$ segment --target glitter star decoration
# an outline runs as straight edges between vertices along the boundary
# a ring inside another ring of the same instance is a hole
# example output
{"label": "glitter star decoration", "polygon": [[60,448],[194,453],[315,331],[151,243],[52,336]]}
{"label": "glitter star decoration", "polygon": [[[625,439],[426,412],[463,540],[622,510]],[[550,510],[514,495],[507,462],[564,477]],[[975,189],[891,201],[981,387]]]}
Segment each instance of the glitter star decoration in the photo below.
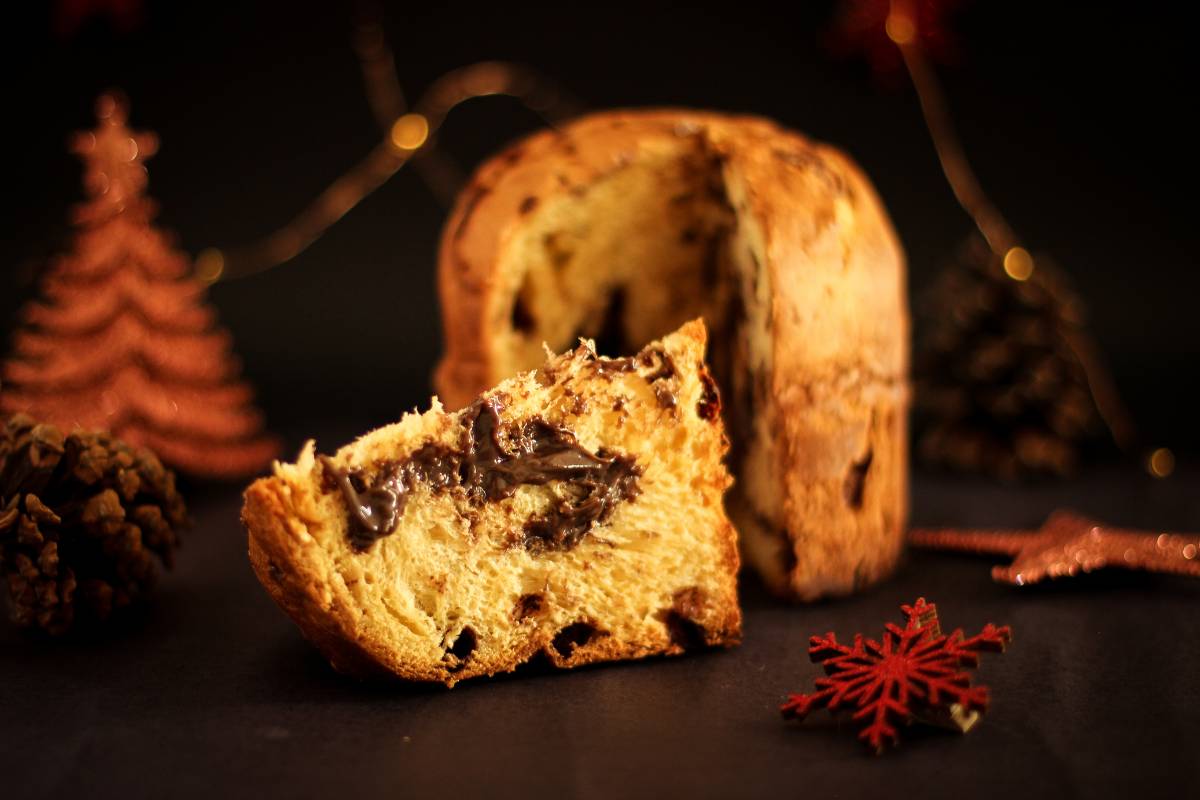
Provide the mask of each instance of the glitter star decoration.
{"label": "glitter star decoration", "polygon": [[1069,577],[1109,567],[1200,577],[1200,533],[1189,534],[1147,530],[1123,529],[1106,525],[1071,511],[1060,510],[1051,515],[1038,531],[915,529],[909,533],[909,544],[920,548],[1012,556],[1012,564],[993,567],[992,576],[997,582],[1027,585],[1050,579]]}
{"label": "glitter star decoration", "polygon": [[898,742],[899,727],[919,720],[953,727],[964,733],[974,725],[988,706],[989,696],[986,686],[971,686],[969,674],[962,669],[976,667],[982,651],[1002,652],[1012,639],[1011,628],[988,623],[978,635],[966,639],[960,628],[945,636],[941,632],[936,606],[920,598],[913,604],[900,607],[908,620],[904,627],[888,622],[880,642],[856,634],[853,645],[839,643],[834,633],[811,637],[809,652],[812,661],[821,663],[827,676],[815,680],[816,691],[810,694],[791,694],[781,708],[783,718],[802,720],[813,711],[824,707],[831,712],[850,711],[854,722],[864,723],[858,738],[877,754]]}

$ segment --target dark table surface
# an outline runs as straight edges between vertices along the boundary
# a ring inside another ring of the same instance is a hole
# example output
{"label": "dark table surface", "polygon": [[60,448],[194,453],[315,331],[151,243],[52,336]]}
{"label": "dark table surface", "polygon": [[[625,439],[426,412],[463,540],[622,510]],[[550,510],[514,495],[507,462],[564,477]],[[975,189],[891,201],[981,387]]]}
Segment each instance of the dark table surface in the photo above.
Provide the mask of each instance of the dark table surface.
{"label": "dark table surface", "polygon": [[[104,636],[51,643],[5,628],[0,637],[0,797],[197,797],[230,796],[761,797],[960,796],[993,797],[1200,796],[1200,620],[1200,580],[1117,572],[1096,574],[1046,587],[1012,588],[991,583],[986,559],[912,551],[887,582],[852,598],[805,607],[780,606],[744,575],[745,638],[736,650],[554,673],[534,672],[442,688],[362,685],[334,673],[259,587],[246,561],[237,487],[192,487],[195,528],[150,606],[129,615]],[[944,625],[974,631],[987,621],[1013,625],[1016,639],[1007,654],[985,656],[977,677],[992,689],[992,709],[966,738],[937,730],[910,729],[900,749],[875,759],[865,754],[849,727],[819,714],[803,725],[782,723],[776,710],[788,691],[805,691],[820,671],[806,657],[807,637],[819,632],[876,634],[918,595],[938,603]],[[1188,473],[1159,483],[1130,469],[1098,471],[1069,484],[1002,488],[978,482],[917,476],[913,520],[923,524],[1033,525],[1055,507],[1072,506],[1116,524],[1200,529],[1200,476]]]}
{"label": "dark table surface", "polygon": [[[453,689],[359,685],[334,673],[258,586],[246,560],[238,486],[188,488],[196,526],[152,601],[99,637],[47,642],[0,623],[0,800],[28,797],[625,797],[1070,797],[1200,797],[1200,580],[1112,572],[1025,590],[992,584],[987,559],[912,552],[889,581],[851,598],[801,608],[774,604],[748,575],[743,581],[745,643],[735,651],[468,682]],[[974,3],[947,26],[957,57],[937,67],[973,164],[989,194],[1030,246],[1048,253],[1076,279],[1092,329],[1148,442],[1168,441],[1182,456],[1200,448],[1194,396],[1186,387],[1198,342],[1195,193],[1199,165],[1187,116],[1198,64],[1184,5],[1023,3]],[[134,126],[158,131],[164,148],[150,163],[150,191],[187,252],[254,242],[285,221],[379,141],[350,37],[365,3],[8,3],[5,96],[21,154],[6,161],[11,233],[0,238],[0,335],[18,323],[17,308],[34,294],[36,267],[61,250],[69,205],[80,197],[78,166],[63,150],[65,136],[92,123],[92,97],[113,85],[130,93]],[[969,229],[942,176],[912,92],[869,82],[864,58],[833,59],[825,45],[836,3],[826,2],[684,8],[677,4],[563,4],[550,15],[538,4],[381,3],[388,41],[410,101],[447,70],[486,58],[514,59],[549,75],[589,107],[679,105],[763,114],[851,152],[875,183],[905,245],[916,300]],[[355,409],[338,436],[321,437],[325,450],[371,419],[426,401],[425,383],[440,349],[433,270],[443,210],[414,172],[404,170],[286,267],[213,287],[212,295],[272,423],[290,428],[324,409]],[[992,689],[992,710],[968,737],[913,729],[896,753],[867,757],[848,726],[819,715],[802,725],[782,723],[776,709],[789,691],[806,691],[820,671],[805,655],[810,633],[875,634],[920,595],[938,603],[944,624],[972,632],[988,621],[1013,625],[1016,640],[1006,655],[985,657],[977,677]],[[1130,467],[1094,471],[1071,483],[1022,488],[917,476],[912,515],[917,524],[1034,525],[1064,505],[1122,525],[1200,530],[1200,472],[1156,482]],[[439,134],[444,153],[466,168],[544,121],[499,97],[458,108]],[[86,17],[76,35],[56,31],[53,17]]]}

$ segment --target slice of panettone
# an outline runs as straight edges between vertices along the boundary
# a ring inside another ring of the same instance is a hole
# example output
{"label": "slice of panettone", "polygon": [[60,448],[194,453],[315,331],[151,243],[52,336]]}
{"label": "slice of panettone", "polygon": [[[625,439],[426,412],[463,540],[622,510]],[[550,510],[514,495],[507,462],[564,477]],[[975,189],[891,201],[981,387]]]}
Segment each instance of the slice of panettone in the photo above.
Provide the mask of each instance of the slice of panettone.
{"label": "slice of panettone", "polygon": [[243,514],[253,569],[272,596],[339,670],[358,676],[386,675],[453,684],[466,678],[509,671],[541,654],[558,667],[682,652],[693,647],[737,644],[741,622],[736,591],[738,560],[735,533],[723,510],[722,493],[732,482],[721,460],[727,448],[715,386],[703,362],[706,331],[698,320],[625,359],[600,358],[590,342],[491,389],[461,411],[447,414],[435,398],[432,409],[371,432],[329,457],[317,455],[309,442],[295,464],[283,464],[247,489]]}

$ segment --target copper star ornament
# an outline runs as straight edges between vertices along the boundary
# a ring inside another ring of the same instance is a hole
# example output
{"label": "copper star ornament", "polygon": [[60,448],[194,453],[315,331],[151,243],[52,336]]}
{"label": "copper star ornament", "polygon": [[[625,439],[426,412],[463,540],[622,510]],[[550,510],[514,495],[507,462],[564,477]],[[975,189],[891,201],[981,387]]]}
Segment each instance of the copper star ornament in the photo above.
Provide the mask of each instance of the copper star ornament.
{"label": "copper star ornament", "polygon": [[919,548],[1012,556],[1012,564],[993,567],[992,574],[994,581],[1022,586],[1054,578],[1068,577],[1109,567],[1200,577],[1200,534],[1126,529],[1109,526],[1071,511],[1055,511],[1037,531],[995,530],[915,529],[909,533],[909,544]]}

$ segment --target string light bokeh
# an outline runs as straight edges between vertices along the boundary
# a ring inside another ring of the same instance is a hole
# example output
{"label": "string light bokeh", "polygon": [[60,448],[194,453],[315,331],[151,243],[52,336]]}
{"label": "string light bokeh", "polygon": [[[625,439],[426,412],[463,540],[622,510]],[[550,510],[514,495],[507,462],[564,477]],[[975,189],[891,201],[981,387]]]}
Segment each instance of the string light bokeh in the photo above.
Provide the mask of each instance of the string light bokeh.
{"label": "string light bokeh", "polygon": [[368,100],[381,128],[382,140],[361,160],[333,182],[291,221],[254,244],[229,249],[207,248],[196,257],[195,276],[206,284],[258,274],[292,260],[322,236],[329,228],[412,160],[436,196],[449,204],[462,182],[462,170],[436,147],[436,134],[453,108],[473,99],[501,95],[511,97],[552,125],[577,113],[579,107],[552,82],[524,66],[498,61],[481,62],[452,71],[438,78],[409,111],[395,73],[394,59],[378,22],[360,24],[355,40]]}
{"label": "string light bokeh", "polygon": [[[577,106],[547,79],[526,68],[506,62],[482,62],[453,71],[436,80],[410,111],[396,69],[395,60],[377,10],[370,10],[356,28],[353,43],[359,59],[366,96],[381,133],[381,141],[367,155],[326,188],[290,222],[253,244],[225,249],[207,248],[195,259],[195,277],[207,284],[254,275],[290,261],[319,239],[323,233],[411,161],[436,197],[449,205],[463,181],[463,171],[437,146],[436,135],[451,110],[470,99],[499,95],[511,96],[551,124],[577,113]],[[914,0],[874,0],[868,3],[851,3],[846,17],[853,35],[867,37],[882,29],[882,41],[896,51],[914,88],[943,173],[955,197],[1012,280],[1022,282],[1032,279],[1038,259],[1020,244],[1017,234],[983,189],[965,153],[928,53],[952,50],[943,20],[951,3],[919,3]],[[1128,451],[1137,447],[1134,426],[1095,345],[1079,333],[1070,343],[1085,371],[1100,415],[1119,446]],[[1158,448],[1146,456],[1147,472],[1157,477],[1167,477],[1174,469],[1174,456],[1168,448]],[[868,55],[877,66],[889,54],[873,39]]]}
{"label": "string light bokeh", "polygon": [[[924,18],[915,0],[889,0],[883,26],[884,33],[899,52],[905,69],[916,92],[923,117],[942,170],[957,201],[970,218],[989,248],[1002,265],[1005,274],[1015,282],[1024,282],[1033,278],[1038,260],[1021,244],[1015,231],[984,191],[968,159],[954,124],[944,92],[927,55],[923,42],[936,39],[937,30],[922,30],[922,19],[940,21],[935,4],[926,3]],[[1068,344],[1083,368],[1098,411],[1116,444],[1125,452],[1138,449],[1136,429],[1096,346],[1080,329],[1070,333]],[[1146,457],[1147,472],[1158,479],[1167,477],[1174,471],[1174,456],[1167,447],[1159,447]]]}

